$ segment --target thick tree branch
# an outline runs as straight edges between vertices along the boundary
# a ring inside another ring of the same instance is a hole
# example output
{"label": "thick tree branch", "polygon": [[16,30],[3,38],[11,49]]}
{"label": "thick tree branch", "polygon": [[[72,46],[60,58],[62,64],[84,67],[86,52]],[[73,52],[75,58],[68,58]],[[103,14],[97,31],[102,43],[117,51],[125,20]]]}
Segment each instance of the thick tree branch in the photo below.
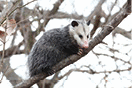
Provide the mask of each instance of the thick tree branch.
{"label": "thick tree branch", "polygon": [[[128,2],[131,0],[126,0],[128,1],[125,5],[125,6],[121,12],[116,15],[118,16],[116,16],[105,26],[104,26],[102,31],[96,36],[95,37],[95,38],[91,40],[89,44],[89,48],[86,50],[82,56],[74,55],[71,56],[62,61],[53,67],[53,68],[55,71],[55,72],[59,71],[65,67],[75,62],[88,53],[89,53],[90,49],[91,50],[98,44],[109,34],[117,27],[120,22],[130,14],[130,11],[127,9],[131,9],[130,4]],[[15,88],[28,88],[34,84],[34,83],[38,82],[38,81],[43,79],[47,77],[47,75],[45,74],[41,74],[30,78],[29,79],[24,81],[20,84],[19,83],[16,87],[15,85]]]}

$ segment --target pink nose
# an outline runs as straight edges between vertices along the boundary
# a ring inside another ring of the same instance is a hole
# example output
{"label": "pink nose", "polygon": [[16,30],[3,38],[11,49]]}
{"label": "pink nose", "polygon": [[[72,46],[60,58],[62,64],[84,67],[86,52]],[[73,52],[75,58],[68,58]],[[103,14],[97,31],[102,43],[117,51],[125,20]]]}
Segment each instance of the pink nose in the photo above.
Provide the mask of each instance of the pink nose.
{"label": "pink nose", "polygon": [[88,41],[84,41],[83,48],[88,48]]}

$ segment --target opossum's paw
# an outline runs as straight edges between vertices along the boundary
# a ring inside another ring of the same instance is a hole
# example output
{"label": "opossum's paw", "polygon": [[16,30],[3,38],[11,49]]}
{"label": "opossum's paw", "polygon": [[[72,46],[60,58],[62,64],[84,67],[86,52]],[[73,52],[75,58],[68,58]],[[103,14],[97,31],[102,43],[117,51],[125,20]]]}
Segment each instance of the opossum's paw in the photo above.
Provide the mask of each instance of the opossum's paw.
{"label": "opossum's paw", "polygon": [[83,49],[79,49],[78,53],[77,54],[81,56],[83,52]]}

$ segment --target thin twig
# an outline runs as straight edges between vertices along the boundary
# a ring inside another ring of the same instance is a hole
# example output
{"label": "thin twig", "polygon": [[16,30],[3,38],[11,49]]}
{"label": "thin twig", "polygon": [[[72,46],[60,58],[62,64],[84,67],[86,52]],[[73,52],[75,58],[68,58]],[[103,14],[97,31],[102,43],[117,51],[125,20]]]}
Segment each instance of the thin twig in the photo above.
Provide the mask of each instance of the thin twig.
{"label": "thin twig", "polygon": [[35,1],[36,1],[38,0],[33,0],[29,2],[22,6],[17,7],[16,9],[18,9],[24,7],[29,4]]}
{"label": "thin twig", "polygon": [[[6,19],[8,17],[16,10],[26,6],[27,5],[35,1],[36,1],[38,0],[33,0],[29,2],[22,6],[17,7],[13,10],[7,15],[6,15],[0,24],[0,27],[2,23],[3,25],[3,23]],[[20,1],[22,0],[20,0],[18,1],[17,1],[16,5],[19,1]]]}
{"label": "thin twig", "polygon": [[[2,44],[3,42],[3,48],[2,57],[0,63],[0,72],[2,72],[3,66],[3,62],[5,53],[5,49],[6,39],[6,28],[5,31],[3,40]],[[1,79],[0,82],[1,83],[3,78],[4,74],[3,74]]]}
{"label": "thin twig", "polygon": [[8,65],[5,71],[4,71],[2,76],[0,80],[0,84],[2,82],[3,78],[6,73],[8,69]]}
{"label": "thin twig", "polygon": [[[4,18],[0,18],[3,20],[0,22],[0,27],[2,25],[7,18],[8,17],[12,14],[15,10],[11,11],[10,13],[6,12],[5,16],[2,17]],[[21,0],[17,0],[15,4],[10,8],[10,10],[18,4]]]}

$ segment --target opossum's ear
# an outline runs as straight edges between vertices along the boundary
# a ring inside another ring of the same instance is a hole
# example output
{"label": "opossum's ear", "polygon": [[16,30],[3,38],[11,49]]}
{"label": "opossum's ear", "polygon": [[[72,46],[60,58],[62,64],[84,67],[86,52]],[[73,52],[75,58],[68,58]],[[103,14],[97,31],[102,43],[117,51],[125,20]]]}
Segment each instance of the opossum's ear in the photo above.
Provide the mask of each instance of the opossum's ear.
{"label": "opossum's ear", "polygon": [[91,22],[90,19],[87,23],[88,27],[89,26]]}
{"label": "opossum's ear", "polygon": [[71,24],[73,27],[78,26],[78,22],[76,21],[72,21]]}

